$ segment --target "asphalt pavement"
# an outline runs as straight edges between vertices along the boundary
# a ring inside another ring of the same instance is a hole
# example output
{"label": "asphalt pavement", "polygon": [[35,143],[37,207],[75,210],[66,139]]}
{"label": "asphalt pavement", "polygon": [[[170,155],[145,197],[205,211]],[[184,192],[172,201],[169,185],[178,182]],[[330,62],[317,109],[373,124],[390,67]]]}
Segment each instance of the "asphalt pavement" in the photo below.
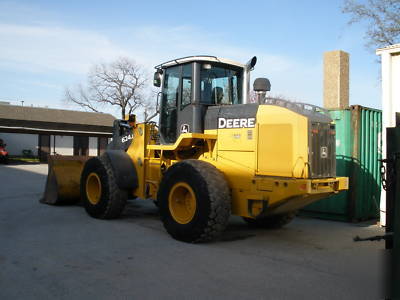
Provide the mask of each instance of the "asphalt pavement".
{"label": "asphalt pavement", "polygon": [[0,166],[0,299],[377,299],[381,296],[383,242],[368,242],[356,243],[351,240],[355,235],[366,236],[381,234],[382,230],[372,222],[353,224],[298,217],[283,229],[275,230],[250,229],[239,217],[232,217],[226,231],[218,241],[205,244],[188,244],[174,240],[165,231],[159,219],[157,208],[149,200],[136,200],[129,202],[121,218],[109,221],[93,219],[87,215],[82,206],[52,206],[39,203],[44,187],[47,171],[47,164]]}

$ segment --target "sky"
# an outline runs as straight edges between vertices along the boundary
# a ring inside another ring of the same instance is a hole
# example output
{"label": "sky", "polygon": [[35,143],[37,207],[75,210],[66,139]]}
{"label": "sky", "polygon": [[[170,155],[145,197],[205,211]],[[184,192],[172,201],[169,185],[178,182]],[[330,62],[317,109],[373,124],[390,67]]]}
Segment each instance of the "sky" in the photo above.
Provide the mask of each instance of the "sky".
{"label": "sky", "polygon": [[[348,25],[349,16],[341,13],[343,0],[321,1],[317,0],[243,1],[208,1],[117,1],[0,1],[0,101],[8,101],[15,105],[23,105],[55,108],[78,109],[63,100],[65,89],[86,81],[88,71],[94,64],[110,62],[120,57],[128,57],[140,64],[148,71],[150,83],[155,65],[171,59],[192,55],[212,55],[246,63],[252,56],[257,56],[258,62],[252,74],[252,81],[258,77],[268,77],[272,84],[271,93],[294,100],[322,106],[323,52],[334,50],[344,50],[350,54],[350,103],[380,109],[380,65],[373,49],[366,49],[364,37],[365,24]],[[119,117],[116,109],[105,110]]]}

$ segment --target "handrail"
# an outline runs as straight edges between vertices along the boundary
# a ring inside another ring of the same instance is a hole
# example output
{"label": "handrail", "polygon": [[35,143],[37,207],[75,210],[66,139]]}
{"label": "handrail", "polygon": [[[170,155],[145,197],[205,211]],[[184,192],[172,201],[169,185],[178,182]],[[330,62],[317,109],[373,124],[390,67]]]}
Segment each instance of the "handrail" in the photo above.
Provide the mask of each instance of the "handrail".
{"label": "handrail", "polygon": [[155,66],[154,68],[157,69],[161,68],[164,65],[168,64],[172,62],[176,62],[174,63],[179,64],[179,60],[187,59],[189,58],[200,57],[215,58],[218,62],[219,60],[216,56],[204,55],[193,55],[191,56],[187,56],[171,60],[165,62]]}
{"label": "handrail", "polygon": [[[318,113],[328,114],[328,110],[313,104],[298,102],[292,102],[287,100],[274,98],[266,98],[264,103],[266,104],[275,105],[288,108],[295,108],[300,109],[304,111],[310,111]],[[308,107],[310,108],[312,109],[308,109]]]}

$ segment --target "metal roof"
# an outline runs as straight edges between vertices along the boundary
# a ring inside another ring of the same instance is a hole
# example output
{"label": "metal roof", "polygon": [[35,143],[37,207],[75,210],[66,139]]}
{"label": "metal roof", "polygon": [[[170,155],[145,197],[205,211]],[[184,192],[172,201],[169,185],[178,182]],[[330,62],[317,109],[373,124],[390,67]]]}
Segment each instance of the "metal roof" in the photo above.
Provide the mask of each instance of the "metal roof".
{"label": "metal roof", "polygon": [[68,110],[23,106],[5,105],[0,105],[0,119],[19,120],[44,122],[53,123],[75,124],[84,125],[107,126],[112,126],[115,119],[115,117],[110,114],[104,113],[87,112]]}
{"label": "metal roof", "polygon": [[179,64],[198,61],[207,62],[217,62],[232,65],[243,68],[245,67],[245,64],[240,63],[227,59],[223,58],[219,58],[215,56],[202,55],[199,55],[195,56],[190,56],[174,59],[155,66],[155,69],[164,68]]}
{"label": "metal roof", "polygon": [[385,47],[379,48],[376,50],[376,54],[379,55],[380,55],[385,52],[392,53],[396,53],[400,52],[400,43],[392,45],[390,45]]}

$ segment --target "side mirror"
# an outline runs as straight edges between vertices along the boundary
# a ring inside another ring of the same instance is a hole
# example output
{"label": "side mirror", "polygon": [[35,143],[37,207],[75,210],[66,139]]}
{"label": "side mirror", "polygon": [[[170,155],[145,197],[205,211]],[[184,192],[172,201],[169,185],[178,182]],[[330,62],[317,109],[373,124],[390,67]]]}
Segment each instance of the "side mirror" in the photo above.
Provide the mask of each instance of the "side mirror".
{"label": "side mirror", "polygon": [[163,70],[159,69],[154,73],[153,85],[156,87],[160,87],[161,85],[161,79],[162,71]]}
{"label": "side mirror", "polygon": [[266,78],[256,78],[253,84],[253,88],[256,96],[256,100],[259,104],[263,104],[265,102],[266,96],[266,92],[270,91],[271,90],[271,86],[270,81]]}

